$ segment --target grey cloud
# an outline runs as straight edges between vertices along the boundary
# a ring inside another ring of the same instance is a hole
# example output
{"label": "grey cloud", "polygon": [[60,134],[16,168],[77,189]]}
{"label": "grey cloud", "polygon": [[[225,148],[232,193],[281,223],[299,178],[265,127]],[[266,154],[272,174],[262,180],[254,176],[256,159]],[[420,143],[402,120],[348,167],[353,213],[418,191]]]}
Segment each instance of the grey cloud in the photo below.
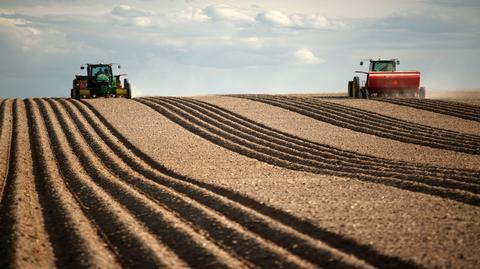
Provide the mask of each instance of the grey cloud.
{"label": "grey cloud", "polygon": [[476,0],[423,0],[422,2],[427,4],[434,5],[440,5],[448,7],[472,7],[476,8],[480,7],[480,1]]}
{"label": "grey cloud", "polygon": [[148,16],[152,15],[152,13],[148,11],[141,9],[129,6],[130,5],[118,5],[120,6],[116,6],[109,12],[113,15],[123,17],[135,17]]}
{"label": "grey cloud", "polygon": [[370,26],[372,28],[376,28],[392,30],[402,30],[414,32],[435,33],[442,33],[463,32],[478,31],[478,27],[480,20],[477,18],[465,17],[459,14],[439,13],[424,11],[418,11],[416,12],[409,12],[393,14],[374,21]]}

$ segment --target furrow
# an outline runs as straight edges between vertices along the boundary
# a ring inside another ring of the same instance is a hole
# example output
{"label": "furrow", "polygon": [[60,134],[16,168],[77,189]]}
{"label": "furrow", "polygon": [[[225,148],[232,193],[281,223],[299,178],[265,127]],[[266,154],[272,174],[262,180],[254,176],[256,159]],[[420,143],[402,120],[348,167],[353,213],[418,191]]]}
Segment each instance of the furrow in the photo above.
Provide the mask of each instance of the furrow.
{"label": "furrow", "polygon": [[[411,139],[412,135],[408,133],[398,134],[398,128],[393,127],[396,132],[391,132],[391,131],[382,120],[376,121],[369,120],[364,117],[356,117],[348,113],[339,113],[336,109],[326,108],[317,103],[317,105],[311,104],[305,104],[304,102],[273,97],[259,96],[255,96],[253,100],[264,102],[269,102],[269,104],[279,106],[314,118],[335,125],[346,128],[379,136],[390,138],[395,140],[402,139],[407,139],[407,142],[412,142]],[[433,141],[428,145],[441,146],[437,141]],[[250,96],[241,96],[245,98],[250,98]],[[325,105],[325,102],[321,102]]]}
{"label": "furrow", "polygon": [[[305,250],[302,243],[297,239],[308,240],[313,237],[321,247],[328,249],[332,247],[349,255],[353,255],[377,267],[388,268],[419,268],[417,264],[396,257],[386,256],[367,246],[345,237],[331,232],[321,228],[304,219],[299,218],[280,210],[259,202],[251,198],[225,188],[207,183],[175,173],[157,162],[133,145],[88,102],[71,101],[78,108],[97,132],[106,136],[105,142],[111,142],[115,138],[118,143],[113,142],[113,147],[122,145],[126,150],[130,152],[128,156],[120,156],[125,160],[138,159],[142,165],[129,164],[137,169],[145,166],[149,168],[139,171],[144,174],[150,174],[150,168],[166,176],[156,177],[155,181],[189,197],[194,200],[216,211],[253,232],[285,248],[299,256],[308,257],[311,253]],[[122,151],[117,149],[116,154]],[[322,264],[329,261],[323,261]]]}
{"label": "furrow", "polygon": [[[333,268],[339,267],[343,268],[362,267],[362,262],[347,256],[331,248],[299,234],[278,224],[272,224],[272,220],[266,220],[262,217],[254,216],[243,208],[224,202],[221,197],[217,198],[215,194],[202,191],[195,187],[178,180],[165,178],[166,176],[151,175],[152,171],[139,171],[158,182],[175,190],[192,199],[191,203],[204,203],[204,207],[209,207],[221,214],[218,217],[229,218],[241,225],[241,230],[251,229],[247,234],[255,233],[266,238],[265,240],[270,240],[291,251],[316,264],[324,267]],[[293,257],[292,253],[283,251],[283,257],[278,256],[276,257],[259,248],[254,244],[245,244],[242,239],[238,240],[233,237],[234,245],[230,247],[223,237],[225,235],[231,238],[233,234],[216,234],[222,231],[220,226],[213,225],[209,230],[214,233],[211,236],[236,252],[258,266],[265,267],[265,266],[284,267],[282,259]],[[127,164],[132,167],[142,167],[142,164],[134,161]],[[129,155],[120,157],[125,160],[130,160]],[[270,246],[274,250],[279,251],[278,247]],[[191,212],[186,212],[185,217],[187,218]],[[349,265],[352,261],[356,262],[353,265]],[[176,209],[180,213],[184,210]],[[206,225],[201,222],[197,225]],[[243,249],[237,249],[243,245]],[[84,115],[87,113],[80,113]]]}
{"label": "furrow", "polygon": [[[204,267],[243,267],[239,261],[232,257],[203,235],[203,231],[197,231],[174,212],[171,211],[162,204],[156,202],[146,191],[155,194],[155,186],[144,184],[138,174],[123,169],[123,173],[114,174],[118,168],[122,169],[122,164],[115,163],[112,161],[121,161],[120,159],[108,161],[109,156],[106,152],[101,153],[101,144],[91,145],[89,140],[84,140],[81,134],[82,132],[85,136],[86,130],[78,128],[75,132],[76,124],[66,116],[66,112],[59,108],[59,103],[50,100],[52,107],[56,113],[65,132],[71,137],[70,144],[83,150],[76,151],[78,155],[89,162],[98,164],[92,169],[86,169],[91,174],[98,174],[97,181],[104,189],[110,189],[114,192],[122,192],[123,195],[118,197],[118,200],[124,201],[128,201],[135,206],[130,206],[130,212],[144,212],[150,216],[143,216],[139,214],[138,218],[153,232],[158,236],[161,241],[171,249],[183,260],[190,266],[195,267],[202,265]],[[174,200],[180,197],[170,197],[164,200]]]}
{"label": "furrow", "polygon": [[349,116],[347,117],[336,112],[332,111],[328,111],[319,107],[314,107],[311,105],[285,99],[277,100],[277,97],[251,96],[245,95],[239,97],[262,102],[272,105],[281,107],[288,110],[299,113],[303,115],[341,127],[357,131],[391,139],[403,142],[417,144],[437,148],[450,150],[472,154],[480,154],[480,145],[472,144],[466,144],[462,145],[462,141],[458,140],[454,141],[446,141],[436,138],[426,139],[422,136],[416,136],[415,134],[401,131],[393,131],[386,127],[379,126],[373,123],[369,124],[360,118],[354,119]]}
{"label": "furrow", "polygon": [[27,124],[27,117],[24,104],[22,100],[17,99],[13,101],[12,114],[12,142],[10,150],[9,166],[5,184],[4,194],[2,198],[0,210],[0,268],[50,268],[54,267],[54,258],[52,249],[50,245],[48,236],[45,230],[45,223],[43,218],[35,184],[35,176],[33,170],[33,162],[30,150],[29,128]]}
{"label": "furrow", "polygon": [[316,102],[306,98],[272,97],[272,98],[281,102],[289,99],[295,105],[320,114],[326,113],[340,120],[339,123],[343,121],[348,122],[352,126],[364,130],[377,132],[383,136],[387,135],[396,140],[406,139],[408,141],[415,141],[416,144],[423,143],[428,146],[452,150],[474,154],[480,153],[480,137],[476,135],[466,134],[417,124],[393,118],[376,113],[354,108],[344,106],[326,101],[318,101]]}
{"label": "furrow", "polygon": [[[185,267],[184,263],[169,249],[159,242],[149,229],[135,217],[141,214],[147,216],[148,212],[138,209],[133,215],[125,205],[128,201],[123,202],[113,198],[110,193],[99,185],[100,175],[92,176],[86,171],[96,164],[88,162],[74,151],[75,147],[69,144],[66,133],[61,130],[62,126],[46,102],[42,100],[36,100],[41,112],[44,123],[49,131],[50,144],[55,145],[53,149],[57,162],[62,163],[59,167],[62,177],[66,180],[66,184],[90,219],[95,223],[117,254],[118,260],[122,267],[142,267],[147,268],[170,267]],[[120,194],[120,190],[113,190]]]}
{"label": "furrow", "polygon": [[12,141],[12,109],[11,100],[2,100],[0,107],[0,209],[2,206],[2,202],[1,204],[5,184],[8,173],[9,165],[10,153],[10,149]]}
{"label": "furrow", "polygon": [[[243,123],[238,123],[235,118],[230,117],[226,117],[218,111],[205,109],[205,103],[198,102],[177,98],[164,98],[160,99],[167,101],[183,110],[189,111],[190,115],[194,115],[199,118],[208,123],[222,129],[224,131],[263,146],[289,154],[295,155],[306,160],[316,161],[322,163],[316,165],[333,165],[335,169],[340,168],[345,171],[367,173],[372,170],[378,170],[378,174],[383,173],[383,176],[393,176],[402,179],[407,179],[413,176],[421,180],[435,184],[439,183],[439,177],[431,175],[428,171],[424,171],[419,167],[412,167],[406,171],[405,166],[391,169],[389,165],[384,165],[381,159],[378,159],[374,162],[363,162],[362,160],[349,158],[342,158],[342,156],[329,154],[324,151],[316,151],[306,147],[300,146],[287,140],[277,138],[269,134],[265,134],[261,128],[251,128]],[[479,193],[480,189],[479,182],[476,177],[466,179],[462,178],[458,181],[455,180],[460,178],[451,172],[442,178],[444,187],[457,187]],[[400,169],[403,172],[399,173]],[[184,105],[179,107],[180,104]]]}
{"label": "furrow", "polygon": [[478,114],[479,114],[479,111],[480,107],[463,103],[453,101],[449,101],[434,99],[425,99],[424,101],[441,106],[450,107],[454,107],[460,110],[462,110],[466,112],[472,112]]}
{"label": "furrow", "polygon": [[[77,124],[82,125],[81,129],[86,131],[82,133],[87,142],[91,144],[94,148],[99,149],[97,153],[101,160],[111,164],[110,170],[122,178],[129,184],[142,192],[153,200],[163,205],[176,214],[183,221],[189,223],[199,228],[198,233],[205,234],[210,238],[216,241],[224,248],[236,254],[236,256],[249,261],[251,263],[261,267],[298,267],[305,263],[296,261],[292,258],[287,258],[290,254],[275,246],[271,246],[263,240],[256,240],[254,235],[238,225],[224,220],[223,215],[218,214],[184,195],[178,193],[156,182],[168,179],[156,179],[165,175],[152,174],[151,172],[145,176],[127,167],[141,167],[143,164],[133,161],[126,161],[125,165],[121,164],[127,159],[133,159],[128,156],[118,156],[105,145],[101,143],[95,143],[95,141],[102,141],[106,137],[101,137],[92,130],[88,131],[92,126],[86,126],[78,115],[83,113],[76,113],[67,105],[66,107],[70,115],[75,118]],[[121,151],[119,155],[125,155],[125,153]],[[239,265],[232,267],[239,267]]]}
{"label": "furrow", "polygon": [[296,99],[308,104],[319,105],[330,108],[339,112],[343,112],[346,116],[354,114],[356,116],[354,117],[361,116],[367,121],[385,125],[390,128],[395,128],[399,130],[407,130],[418,134],[425,137],[432,137],[454,142],[460,140],[464,142],[469,141],[475,143],[480,143],[480,136],[471,134],[466,134],[454,131],[432,127],[424,125],[406,121],[383,115],[379,113],[358,109],[351,107],[326,101],[321,101],[310,98],[296,98]]}
{"label": "furrow", "polygon": [[[472,106],[467,104],[458,103],[458,102],[440,100],[430,99],[424,99],[422,100],[417,100],[421,103],[424,103],[432,107],[438,107],[447,110],[449,110],[473,116],[475,115],[480,116],[479,111],[479,107]],[[414,101],[416,100],[412,100],[410,101]]]}
{"label": "furrow", "polygon": [[[226,137],[231,141],[254,150],[258,150],[269,155],[281,159],[316,168],[321,168],[327,170],[336,170],[340,169],[344,172],[353,173],[372,174],[372,167],[366,166],[361,167],[337,160],[329,160],[323,157],[317,158],[317,156],[292,149],[291,145],[281,145],[270,142],[268,138],[263,140],[259,139],[260,135],[258,133],[252,135],[246,134],[239,130],[242,126],[228,126],[224,123],[210,119],[203,114],[194,112],[191,107],[185,106],[171,102],[169,98],[157,99],[160,102],[164,101],[186,113],[192,113],[187,115],[192,120],[198,125],[222,137]],[[459,182],[448,179],[440,179],[427,176],[421,176],[413,174],[408,175],[398,171],[384,169],[378,170],[374,172],[374,176],[397,178],[397,179],[411,181],[413,176],[413,181],[417,181],[434,186],[451,188],[455,188],[476,193],[480,193],[480,186],[470,183]],[[196,122],[194,118],[198,119]]]}
{"label": "furrow", "polygon": [[376,98],[373,100],[407,106],[419,109],[430,111],[437,113],[454,116],[461,118],[480,122],[480,108],[474,106],[464,105],[460,105],[462,106],[469,109],[468,110],[462,109],[457,106],[453,109],[451,105],[452,102],[444,101],[440,101],[434,104],[425,100],[407,99],[394,99],[380,98]]}
{"label": "furrow", "polygon": [[425,172],[432,175],[447,173],[452,179],[463,180],[466,182],[477,183],[480,176],[480,172],[463,169],[453,169],[438,167],[434,167],[416,164],[411,164],[404,162],[395,161],[338,149],[327,145],[320,144],[300,138],[290,134],[284,133],[248,119],[244,117],[222,108],[206,102],[188,98],[176,98],[174,99],[186,104],[195,105],[204,109],[203,111],[210,111],[209,115],[214,115],[219,119],[223,118],[231,122],[237,123],[237,128],[247,129],[257,134],[264,134],[266,137],[276,141],[284,142],[288,142],[289,146],[300,150],[301,151],[317,154],[338,160],[351,161],[355,163],[359,162],[366,165],[375,166],[380,163],[382,166],[390,168],[397,168],[417,173],[421,173]]}
{"label": "furrow", "polygon": [[[213,238],[227,249],[248,260],[257,266],[264,267],[296,267],[304,262],[296,262],[299,265],[295,265],[295,259],[292,253],[287,252],[263,239],[259,239],[255,240],[255,235],[238,224],[225,227],[229,222],[225,221],[224,215],[216,213],[211,215],[216,215],[216,221],[193,206],[195,205],[205,210],[208,206],[199,206],[198,202],[183,195],[174,199],[169,199],[170,194],[167,192],[158,192],[162,190],[157,187],[151,194],[174,210],[193,223],[204,229]],[[345,268],[359,267],[348,264],[349,260],[356,260],[342,255],[329,252],[327,247],[324,246],[319,248],[313,240],[306,241],[288,232],[281,229],[268,227],[265,220],[249,217],[249,214],[244,214],[242,225],[247,225],[254,228],[257,232],[262,231],[259,235],[266,235],[280,239],[285,240],[290,239],[289,243],[296,246],[296,252],[308,258],[312,262],[318,265],[334,268],[338,267]],[[230,214],[239,214],[236,209],[227,204],[223,203],[223,207],[222,211],[229,210]],[[134,163],[130,163],[126,166],[138,167],[142,164]],[[192,193],[192,190],[184,189],[183,192]],[[138,179],[134,179],[131,184],[138,182]],[[154,180],[160,176],[150,176]],[[232,228],[236,227],[243,235]],[[209,208],[206,212],[213,212]],[[307,267],[314,266],[306,264]],[[218,205],[218,201],[213,203]],[[205,196],[212,195],[207,193]],[[194,198],[202,197],[199,195]],[[342,258],[346,260],[342,262]],[[119,169],[115,167],[114,170]]]}
{"label": "furrow", "polygon": [[45,219],[46,227],[55,256],[55,263],[57,267],[64,268],[68,267],[95,268],[120,268],[112,252],[113,248],[109,249],[106,242],[102,239],[94,225],[83,212],[79,205],[66,186],[58,167],[59,163],[55,162],[55,157],[48,139],[49,135],[39,117],[40,113],[37,106],[30,99],[26,103],[29,127],[31,125],[30,133],[34,165],[34,171],[40,203],[43,209],[43,214]]}
{"label": "furrow", "polygon": [[[430,186],[420,182],[403,180],[390,177],[383,177],[371,174],[377,172],[372,170],[369,174],[359,173],[354,173],[326,166],[325,164],[317,163],[314,164],[301,158],[276,151],[264,146],[260,146],[225,133],[220,134],[215,134],[218,129],[210,125],[206,125],[196,118],[188,115],[168,104],[163,103],[162,105],[143,99],[136,100],[147,105],[188,130],[208,140],[221,146],[241,154],[275,165],[295,170],[305,171],[320,174],[334,175],[338,176],[354,178],[371,182],[380,183],[405,189],[439,196],[475,205],[480,204],[480,196],[467,191],[453,189],[449,189],[436,186]],[[176,111],[177,115],[169,110]],[[279,158],[280,155],[284,158]]]}

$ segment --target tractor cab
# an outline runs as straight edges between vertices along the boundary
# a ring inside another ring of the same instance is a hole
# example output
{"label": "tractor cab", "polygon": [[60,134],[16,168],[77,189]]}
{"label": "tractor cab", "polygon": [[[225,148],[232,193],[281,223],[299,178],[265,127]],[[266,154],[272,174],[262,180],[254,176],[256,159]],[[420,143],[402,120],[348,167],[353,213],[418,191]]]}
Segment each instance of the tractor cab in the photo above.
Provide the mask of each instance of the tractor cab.
{"label": "tractor cab", "polygon": [[[397,59],[380,59],[376,60],[370,59],[369,72],[395,72],[396,70],[396,65],[399,65],[399,60]],[[363,61],[361,61],[359,65],[363,65]]]}
{"label": "tractor cab", "polygon": [[93,84],[105,82],[106,83],[113,81],[112,73],[112,69],[111,65],[108,65],[100,64],[98,65],[88,65],[87,76],[88,74],[89,82]]}

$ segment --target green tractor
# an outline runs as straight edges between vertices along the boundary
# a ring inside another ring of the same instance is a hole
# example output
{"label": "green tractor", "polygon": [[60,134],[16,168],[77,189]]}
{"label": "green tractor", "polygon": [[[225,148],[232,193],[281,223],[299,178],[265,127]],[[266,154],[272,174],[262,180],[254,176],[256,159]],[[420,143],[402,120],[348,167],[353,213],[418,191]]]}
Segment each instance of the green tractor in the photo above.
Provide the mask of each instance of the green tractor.
{"label": "green tractor", "polygon": [[[125,78],[122,86],[121,79],[122,76],[126,76],[125,74],[113,75],[112,70],[112,64],[105,64],[102,63],[98,64],[86,64],[87,70],[87,75],[76,75],[73,81],[73,86],[71,90],[71,98],[75,99],[103,97],[122,97],[130,99],[131,97],[131,87],[129,81]],[[85,69],[85,65],[81,65],[81,70]],[[120,65],[117,66],[120,70]]]}

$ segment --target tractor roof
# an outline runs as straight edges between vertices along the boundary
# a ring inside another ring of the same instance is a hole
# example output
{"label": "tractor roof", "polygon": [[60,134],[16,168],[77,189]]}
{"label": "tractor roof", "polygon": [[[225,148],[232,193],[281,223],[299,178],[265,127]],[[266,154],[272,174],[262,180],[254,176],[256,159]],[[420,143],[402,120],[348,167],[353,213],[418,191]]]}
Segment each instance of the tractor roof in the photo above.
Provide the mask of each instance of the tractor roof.
{"label": "tractor roof", "polygon": [[112,63],[99,63],[91,64],[93,63],[88,63],[85,65],[94,66],[112,66]]}
{"label": "tractor roof", "polygon": [[367,59],[371,62],[392,62],[392,61],[396,62],[400,59],[395,58],[393,59],[384,59],[378,58],[380,59]]}

